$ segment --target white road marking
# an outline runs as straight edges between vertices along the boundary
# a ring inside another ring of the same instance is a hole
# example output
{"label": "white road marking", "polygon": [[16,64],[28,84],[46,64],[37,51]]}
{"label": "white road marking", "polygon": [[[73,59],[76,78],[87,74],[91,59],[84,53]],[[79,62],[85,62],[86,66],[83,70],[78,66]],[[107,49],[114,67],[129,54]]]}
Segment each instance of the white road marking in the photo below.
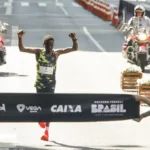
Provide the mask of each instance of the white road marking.
{"label": "white road marking", "polygon": [[68,12],[66,10],[63,6],[60,6],[60,9],[63,11],[66,16],[68,16]]}
{"label": "white road marking", "polygon": [[21,2],[21,6],[25,7],[30,5],[29,4],[28,2],[27,2]]}
{"label": "white road marking", "polygon": [[62,3],[57,2],[56,4],[55,2],[56,6],[63,7],[65,5]]}
{"label": "white road marking", "polygon": [[7,2],[4,2],[4,7],[6,7],[11,4]]}
{"label": "white road marking", "polygon": [[64,4],[59,2],[60,1],[56,0],[55,1],[56,6],[60,7],[60,8],[64,13],[67,17],[68,15],[68,13],[64,7]]}
{"label": "white road marking", "polygon": [[55,0],[55,3],[59,3],[58,0]]}
{"label": "white road marking", "polygon": [[8,0],[8,3],[4,3],[4,6],[6,6],[6,15],[11,15],[12,13],[12,6],[13,0]]}
{"label": "white road marking", "polygon": [[72,5],[75,7],[82,7],[80,5],[74,2],[72,2]]}
{"label": "white road marking", "polygon": [[41,2],[38,3],[39,7],[46,7],[47,5],[47,3]]}
{"label": "white road marking", "polygon": [[86,27],[83,27],[83,30],[84,32],[95,45],[100,51],[105,52],[107,51],[96,41],[88,31]]}

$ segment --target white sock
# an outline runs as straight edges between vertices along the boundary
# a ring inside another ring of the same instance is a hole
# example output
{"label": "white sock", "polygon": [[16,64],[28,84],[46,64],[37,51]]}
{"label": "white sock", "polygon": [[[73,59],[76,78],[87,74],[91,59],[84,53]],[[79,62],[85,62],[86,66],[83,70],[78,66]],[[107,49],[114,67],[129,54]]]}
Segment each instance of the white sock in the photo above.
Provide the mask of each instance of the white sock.
{"label": "white sock", "polygon": [[49,129],[49,127],[46,127],[47,132]]}

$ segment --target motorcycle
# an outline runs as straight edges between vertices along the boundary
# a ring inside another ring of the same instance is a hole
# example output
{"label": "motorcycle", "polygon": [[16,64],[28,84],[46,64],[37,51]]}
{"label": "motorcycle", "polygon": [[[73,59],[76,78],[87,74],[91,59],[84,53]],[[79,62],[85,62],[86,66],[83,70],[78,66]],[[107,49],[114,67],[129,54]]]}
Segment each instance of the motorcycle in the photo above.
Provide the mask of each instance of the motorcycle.
{"label": "motorcycle", "polygon": [[[150,40],[149,29],[147,28],[140,27],[132,28],[134,27],[129,27],[129,32],[128,36],[125,37],[126,42],[123,44],[122,49],[122,54],[124,58],[125,58],[132,63],[133,63],[141,68],[142,72],[145,72],[145,67],[150,64],[149,57],[150,59]],[[127,44],[130,39],[132,39],[132,48],[127,48]]]}
{"label": "motorcycle", "polygon": [[7,33],[7,27],[10,25],[7,23],[2,23],[2,21],[0,21],[0,66],[6,64],[6,48],[4,43],[5,37],[5,36]]}

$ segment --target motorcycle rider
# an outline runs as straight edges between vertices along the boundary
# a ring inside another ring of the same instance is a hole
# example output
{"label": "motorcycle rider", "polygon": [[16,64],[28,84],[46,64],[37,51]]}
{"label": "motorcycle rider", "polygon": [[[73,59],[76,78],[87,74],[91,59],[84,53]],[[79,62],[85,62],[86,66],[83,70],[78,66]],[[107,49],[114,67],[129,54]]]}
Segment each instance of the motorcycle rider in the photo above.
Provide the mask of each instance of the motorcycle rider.
{"label": "motorcycle rider", "polygon": [[[22,38],[24,34],[24,31],[22,30],[18,32],[18,46],[20,51],[23,52],[31,54],[35,54],[37,62],[37,77],[35,82],[35,86],[37,91],[37,93],[49,93],[54,94],[55,90],[56,80],[55,81],[56,72],[57,60],[60,55],[66,54],[78,50],[78,44],[77,40],[76,35],[75,33],[70,33],[69,36],[71,39],[73,43],[72,47],[64,48],[56,50],[54,50],[54,39],[51,35],[47,35],[44,37],[43,44],[44,48],[43,49],[25,48],[22,41]],[[45,129],[44,135],[41,138],[41,140],[48,141],[49,139],[49,122],[39,122],[40,127]]]}
{"label": "motorcycle rider", "polygon": [[[134,22],[134,18],[137,17],[139,18],[139,27],[146,27],[144,28],[150,27],[150,18],[147,16],[145,16],[145,8],[141,5],[137,5],[136,7],[135,5],[134,12],[134,16],[130,18],[127,24],[132,27],[135,28],[136,26],[136,22]],[[132,46],[132,39],[129,39],[127,42],[127,47],[128,51],[130,49],[134,50],[134,48]],[[128,34],[128,31],[129,33],[131,28],[128,29],[128,28],[129,27],[125,28],[124,32]]]}

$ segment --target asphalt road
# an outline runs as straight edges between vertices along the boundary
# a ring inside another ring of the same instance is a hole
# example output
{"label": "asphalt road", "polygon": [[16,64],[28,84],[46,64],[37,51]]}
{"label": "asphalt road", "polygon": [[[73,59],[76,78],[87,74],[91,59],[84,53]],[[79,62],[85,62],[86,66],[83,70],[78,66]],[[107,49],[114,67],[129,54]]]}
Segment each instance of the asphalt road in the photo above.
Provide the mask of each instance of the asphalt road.
{"label": "asphalt road", "polygon": [[[56,93],[124,93],[120,88],[120,72],[128,66],[121,56],[121,47],[123,40],[121,33],[117,32],[115,28],[110,25],[110,22],[106,22],[95,16],[78,5],[72,0],[61,0],[57,1],[51,0],[28,0],[24,1],[16,0],[11,1],[7,4],[5,0],[0,0],[0,19],[10,24],[10,25],[7,37],[7,65],[2,66],[0,69],[0,83],[7,86],[0,86],[0,91],[8,93],[11,92],[16,93],[20,92],[27,93],[35,93],[35,89],[33,86],[35,78],[35,66],[36,64],[34,55],[20,53],[17,46],[18,43],[16,33],[18,29],[24,29],[26,33],[23,40],[25,46],[32,47],[42,47],[42,40],[45,34],[49,34],[53,35],[55,39],[55,48],[59,48],[72,46],[72,42],[68,36],[69,32],[76,32],[79,44],[79,51],[68,54],[60,57],[58,61]],[[118,150],[133,149],[137,150],[150,149],[149,140],[149,117],[140,123],[133,122],[132,120],[119,122],[106,122],[84,123],[52,123],[50,130],[50,142],[41,142],[40,137],[43,132],[36,123],[1,123],[0,134],[0,146],[4,150],[4,147],[14,147],[8,150],[18,149],[19,150],[39,150],[44,149],[57,150],[106,150],[110,150],[114,149]],[[146,107],[142,107],[140,111],[145,111]],[[145,77],[149,77],[149,74],[144,74]]]}
{"label": "asphalt road", "polygon": [[[72,46],[72,43],[68,36],[69,32],[76,32],[79,43],[79,49],[86,51],[101,51],[88,37],[82,27],[86,27],[88,31],[99,44],[104,47],[105,50],[109,52],[119,52],[122,42],[123,44],[123,39],[121,35],[107,22],[105,22],[96,16],[85,10],[81,7],[74,3],[74,0],[68,1],[70,0],[60,0],[57,5],[55,0],[51,0],[47,1],[43,0],[42,3],[44,3],[43,6],[39,5],[42,0],[28,0],[23,3],[22,1],[18,0],[14,0],[10,7],[10,6],[0,9],[0,16],[1,20],[8,22],[11,26],[9,32],[13,33],[17,29],[24,29],[26,33],[24,37],[24,42],[25,46],[42,47],[42,42],[43,38],[46,34],[50,34],[54,36],[55,40],[55,46],[56,48]],[[7,39],[13,40],[17,37],[9,33]],[[11,41],[7,43],[8,47],[10,45],[16,46],[18,42],[11,42]],[[3,6],[2,0],[0,5]]]}

